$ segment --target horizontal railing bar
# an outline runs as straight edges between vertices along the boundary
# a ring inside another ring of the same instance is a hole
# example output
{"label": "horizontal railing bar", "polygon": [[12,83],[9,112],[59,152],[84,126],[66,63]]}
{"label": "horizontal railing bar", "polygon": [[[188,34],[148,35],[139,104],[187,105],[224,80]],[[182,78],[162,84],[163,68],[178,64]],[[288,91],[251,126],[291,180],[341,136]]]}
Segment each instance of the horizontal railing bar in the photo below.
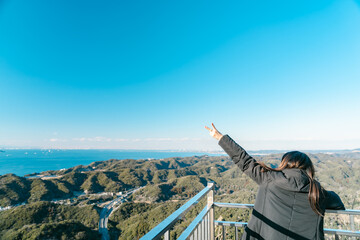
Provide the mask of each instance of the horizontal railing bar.
{"label": "horizontal railing bar", "polygon": [[324,227],[324,233],[327,234],[332,234],[348,236],[355,236],[359,237],[360,235],[360,231],[343,230],[335,229],[325,229]]}
{"label": "horizontal railing bar", "polygon": [[247,225],[247,223],[245,222],[239,222],[223,221],[219,221],[215,220],[214,223],[215,221],[215,225],[224,226],[240,227],[243,227]]}
{"label": "horizontal railing bar", "polygon": [[335,210],[327,209],[326,212],[327,213],[345,214],[350,215],[360,215],[360,210],[349,209],[347,210]]}
{"label": "horizontal railing bar", "polygon": [[246,204],[232,203],[228,203],[214,202],[214,206],[220,207],[237,208],[247,208],[252,209],[254,206],[254,204]]}
{"label": "horizontal railing bar", "polygon": [[203,209],[189,225],[183,232],[177,240],[184,240],[193,233],[201,221],[203,221],[207,213],[210,211],[211,207],[205,206]]}
{"label": "horizontal railing bar", "polygon": [[195,205],[213,188],[207,186],[201,191],[196,195],[177,210],[163,221],[160,223],[141,238],[141,240],[154,239],[160,239],[161,236],[168,230],[175,225],[176,222],[180,219]]}
{"label": "horizontal railing bar", "polygon": [[[214,202],[214,206],[220,207],[237,208],[248,208],[250,209],[254,207],[254,204],[246,204],[232,203],[228,203]],[[346,214],[349,215],[360,215],[360,210],[351,209],[343,210],[338,210],[326,209],[326,213]]]}
{"label": "horizontal railing bar", "polygon": [[[324,227],[324,233],[326,234],[330,234],[335,235],[335,234],[339,235],[350,236],[355,236],[359,237],[360,235],[360,231],[343,230],[335,229],[325,229]],[[246,226],[249,223],[244,222],[240,222],[224,221],[215,221],[215,225],[223,226],[242,227]]]}

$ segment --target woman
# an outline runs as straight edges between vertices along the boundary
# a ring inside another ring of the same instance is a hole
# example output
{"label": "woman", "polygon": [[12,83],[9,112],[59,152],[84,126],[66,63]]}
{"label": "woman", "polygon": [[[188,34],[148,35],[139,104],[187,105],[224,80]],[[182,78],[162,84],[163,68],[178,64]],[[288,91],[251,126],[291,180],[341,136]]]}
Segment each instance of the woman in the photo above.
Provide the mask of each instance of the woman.
{"label": "woman", "polygon": [[294,239],[304,240],[315,239],[324,239],[323,224],[323,220],[325,209],[330,209],[345,210],[344,206],[341,200],[337,194],[333,192],[324,190],[321,186],[314,178],[315,171],[312,163],[310,159],[306,154],[296,151],[285,153],[278,168],[271,168],[262,163],[255,160],[241,147],[227,135],[222,135],[212,123],[213,129],[205,127],[214,138],[218,140],[220,145],[242,171],[256,182],[259,186],[259,188],[251,218],[246,228],[242,239],[262,239],[271,240]]}

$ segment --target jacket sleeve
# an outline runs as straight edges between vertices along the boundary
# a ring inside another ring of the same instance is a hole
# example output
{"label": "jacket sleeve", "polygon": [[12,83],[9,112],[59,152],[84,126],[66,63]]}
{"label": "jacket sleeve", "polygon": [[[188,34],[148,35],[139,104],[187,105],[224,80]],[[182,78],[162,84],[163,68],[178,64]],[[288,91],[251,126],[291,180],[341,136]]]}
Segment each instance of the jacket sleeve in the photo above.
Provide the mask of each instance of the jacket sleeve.
{"label": "jacket sleeve", "polygon": [[225,135],[220,139],[219,144],[230,157],[233,161],[240,169],[242,171],[252,179],[259,185],[263,183],[271,180],[273,172],[271,171],[262,172],[263,167],[257,163],[255,159],[250,156],[247,152],[232,139],[227,135]]}
{"label": "jacket sleeve", "polygon": [[344,204],[343,203],[339,196],[334,192],[332,191],[326,191],[326,195],[325,206],[326,209],[341,210],[345,210]]}

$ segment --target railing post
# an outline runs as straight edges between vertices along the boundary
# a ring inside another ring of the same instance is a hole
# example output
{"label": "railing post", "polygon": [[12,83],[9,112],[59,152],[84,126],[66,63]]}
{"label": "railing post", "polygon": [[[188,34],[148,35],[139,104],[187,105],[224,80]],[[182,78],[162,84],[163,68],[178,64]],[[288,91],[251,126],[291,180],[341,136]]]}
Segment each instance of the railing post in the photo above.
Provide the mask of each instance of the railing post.
{"label": "railing post", "polygon": [[222,225],[222,240],[226,240],[225,237],[226,233],[225,232],[225,227],[226,226]]}
{"label": "railing post", "polygon": [[167,230],[164,235],[164,240],[170,240],[170,230]]}
{"label": "railing post", "polygon": [[211,188],[212,189],[207,195],[207,205],[210,209],[211,208],[209,212],[210,220],[209,218],[210,234],[210,240],[214,240],[215,238],[215,227],[214,210],[214,204],[213,206],[214,200],[214,182],[208,182],[207,186]]}
{"label": "railing post", "polygon": [[[350,221],[350,229],[351,231],[355,231],[354,216],[355,215],[349,215]],[[353,240],[355,240],[355,237],[350,238]]]}

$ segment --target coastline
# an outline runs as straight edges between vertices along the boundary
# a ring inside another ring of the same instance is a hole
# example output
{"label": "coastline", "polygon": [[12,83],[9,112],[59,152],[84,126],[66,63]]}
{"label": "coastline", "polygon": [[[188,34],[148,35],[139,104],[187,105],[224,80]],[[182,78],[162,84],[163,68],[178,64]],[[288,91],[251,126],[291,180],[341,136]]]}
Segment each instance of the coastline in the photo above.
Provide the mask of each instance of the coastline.
{"label": "coastline", "polygon": [[186,157],[206,155],[213,156],[225,155],[220,153],[200,152],[172,151],[171,150],[167,151],[144,150],[140,151],[126,150],[55,150],[33,149],[10,149],[0,154],[0,165],[2,166],[0,170],[0,175],[3,175],[11,173],[19,176],[32,175],[36,175],[42,172],[46,171],[66,169],[80,165],[84,165],[85,166],[97,161],[104,161],[112,159],[116,159],[120,160],[127,159],[143,159],[147,160],[152,159],[160,159],[174,157]]}

